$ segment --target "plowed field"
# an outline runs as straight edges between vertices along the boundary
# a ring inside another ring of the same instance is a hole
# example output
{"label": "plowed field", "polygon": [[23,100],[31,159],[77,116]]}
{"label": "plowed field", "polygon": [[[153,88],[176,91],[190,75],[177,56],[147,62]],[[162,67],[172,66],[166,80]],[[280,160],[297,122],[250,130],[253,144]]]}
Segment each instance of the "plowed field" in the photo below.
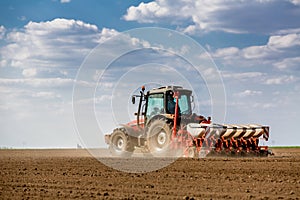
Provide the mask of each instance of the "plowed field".
{"label": "plowed field", "polygon": [[[0,150],[0,199],[98,199],[300,199],[300,148],[277,148],[272,150],[276,155],[264,158],[245,158],[221,157],[198,159],[181,158],[164,168],[146,173],[131,173],[121,172],[106,166],[83,150]],[[123,160],[117,160],[118,165],[124,165]],[[131,163],[135,159],[140,163],[137,158],[131,158]]]}

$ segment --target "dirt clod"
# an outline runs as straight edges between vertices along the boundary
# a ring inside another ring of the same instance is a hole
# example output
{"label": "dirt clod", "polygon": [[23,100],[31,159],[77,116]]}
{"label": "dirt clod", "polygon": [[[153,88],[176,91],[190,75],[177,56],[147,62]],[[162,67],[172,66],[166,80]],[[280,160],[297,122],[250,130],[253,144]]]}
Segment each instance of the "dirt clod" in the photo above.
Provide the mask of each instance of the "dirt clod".
{"label": "dirt clod", "polygon": [[102,195],[105,196],[109,196],[109,194],[110,193],[106,192]]}

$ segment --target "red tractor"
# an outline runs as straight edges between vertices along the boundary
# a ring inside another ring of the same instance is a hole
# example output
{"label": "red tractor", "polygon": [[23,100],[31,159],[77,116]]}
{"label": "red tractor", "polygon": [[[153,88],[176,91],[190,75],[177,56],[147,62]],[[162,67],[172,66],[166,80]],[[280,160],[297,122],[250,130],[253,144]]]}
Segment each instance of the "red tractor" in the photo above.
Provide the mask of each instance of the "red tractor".
{"label": "red tractor", "polygon": [[260,139],[268,140],[269,134],[269,127],[265,126],[249,124],[247,125],[234,125],[218,124],[212,123],[210,117],[206,118],[192,112],[192,106],[193,99],[191,90],[185,89],[179,86],[169,86],[161,87],[150,90],[145,93],[145,87],[143,86],[139,95],[132,95],[132,103],[136,104],[136,98],[138,98],[138,109],[136,115],[137,119],[121,127],[114,130],[112,134],[105,135],[105,140],[114,156],[131,156],[136,149],[140,149],[142,153],[149,153],[154,156],[164,156],[166,155],[190,157],[198,157],[206,153],[214,154],[247,155],[247,154],[262,155],[266,156],[271,153],[266,146],[259,146]]}

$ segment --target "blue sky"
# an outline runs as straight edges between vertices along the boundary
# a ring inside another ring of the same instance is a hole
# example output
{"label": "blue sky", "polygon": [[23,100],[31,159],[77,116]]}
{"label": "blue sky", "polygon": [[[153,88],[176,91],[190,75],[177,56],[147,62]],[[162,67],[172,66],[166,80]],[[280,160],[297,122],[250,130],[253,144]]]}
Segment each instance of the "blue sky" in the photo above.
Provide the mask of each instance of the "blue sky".
{"label": "blue sky", "polygon": [[[220,71],[226,91],[226,123],[256,123],[269,125],[271,129],[270,145],[300,145],[300,135],[298,129],[299,118],[300,85],[300,0],[255,0],[251,1],[193,0],[116,1],[78,0],[10,1],[2,0],[0,4],[0,116],[0,147],[74,147],[81,142],[74,127],[72,108],[72,91],[77,72],[86,57],[94,47],[121,32],[132,29],[152,26],[171,29],[187,35],[199,43],[211,56]],[[204,97],[199,99],[200,112],[204,115],[210,115],[211,110],[206,90]],[[162,57],[164,65],[176,65],[175,60],[181,63],[180,59]],[[116,125],[105,120],[104,132],[110,132]],[[133,45],[147,46],[147,41],[130,40]],[[104,85],[108,92],[111,88],[113,80],[108,77]],[[113,99],[109,93],[104,93],[99,101]],[[209,77],[213,76],[212,71],[204,70],[201,75]],[[123,95],[131,96],[132,90]],[[119,64],[120,69],[127,67]],[[145,56],[146,52],[137,52]],[[101,109],[101,104],[97,105],[97,109]],[[138,58],[137,54],[129,56]],[[173,79],[168,82],[176,84]],[[193,79],[192,84],[198,84]],[[200,79],[198,85],[204,82]],[[150,71],[147,76],[151,77]],[[127,108],[132,111],[133,107]]]}

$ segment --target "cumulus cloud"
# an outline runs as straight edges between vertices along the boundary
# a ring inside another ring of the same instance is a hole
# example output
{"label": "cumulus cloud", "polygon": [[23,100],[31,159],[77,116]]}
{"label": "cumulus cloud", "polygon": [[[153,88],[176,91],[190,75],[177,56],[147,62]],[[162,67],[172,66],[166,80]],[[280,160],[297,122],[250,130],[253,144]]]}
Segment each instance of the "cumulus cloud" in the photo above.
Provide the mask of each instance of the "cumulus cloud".
{"label": "cumulus cloud", "polygon": [[293,34],[277,35],[270,36],[268,41],[265,45],[255,46],[251,46],[243,48],[231,47],[221,48],[211,52],[211,55],[216,59],[220,59],[224,64],[229,65],[237,65],[243,67],[267,67],[271,68],[274,67],[278,69],[292,69],[296,70],[298,67],[299,56],[300,46],[300,33],[291,33]]}
{"label": "cumulus cloud", "polygon": [[[137,6],[132,6],[127,9],[127,13],[122,17],[128,21],[137,21],[141,23],[152,23],[173,24],[179,26],[180,29],[187,33],[194,34],[201,32],[207,32],[215,30],[236,33],[251,33],[256,32],[265,33],[269,33],[285,29],[298,28],[300,25],[300,21],[296,19],[300,17],[300,13],[296,11],[299,5],[299,0],[282,1],[258,0],[255,1],[231,0],[225,2],[222,0],[214,0],[210,1],[206,0],[187,0],[183,1],[177,0],[157,0],[147,3],[141,3]],[[281,10],[284,8],[284,12]]]}
{"label": "cumulus cloud", "polygon": [[249,47],[242,49],[242,56],[246,59],[254,59],[266,57],[269,54],[270,50],[265,46],[253,46]]}
{"label": "cumulus cloud", "polygon": [[98,44],[101,37],[101,31],[98,30],[97,26],[77,20],[62,19],[58,18],[51,21],[41,22],[30,22],[24,26],[24,29],[15,29],[7,34],[5,38],[6,45],[5,45],[0,49],[1,61],[1,67],[3,65],[25,69],[22,74],[25,76],[32,75],[32,69],[35,68],[38,70],[52,69],[52,71],[56,68],[62,70],[74,69],[79,66],[87,53]]}
{"label": "cumulus cloud", "polygon": [[[0,47],[0,54],[1,60],[0,65],[7,74],[13,74],[10,76],[3,76],[0,79],[0,87],[15,88],[25,88],[28,90],[32,90],[42,92],[34,95],[27,95],[26,98],[39,97],[50,97],[52,93],[43,93],[42,91],[46,89],[50,92],[58,91],[63,93],[60,95],[70,100],[71,96],[66,97],[66,90],[72,91],[73,82],[88,87],[95,87],[95,83],[84,81],[78,81],[74,80],[76,73],[85,57],[97,45],[120,33],[113,29],[104,28],[99,30],[97,26],[92,24],[86,23],[82,21],[70,19],[62,19],[58,18],[50,21],[40,22],[30,22],[21,29],[14,29],[5,34],[2,47]],[[124,34],[117,38],[123,41],[122,46],[127,45],[137,47],[149,47],[149,42],[134,38]],[[1,27],[2,32],[5,32],[5,28]],[[116,48],[120,49],[120,43]],[[49,99],[58,100],[53,98],[47,98]],[[19,101],[18,98],[13,101]],[[109,87],[106,83],[105,87]],[[14,71],[14,73],[9,72]]]}
{"label": "cumulus cloud", "polygon": [[[1,66],[14,67],[22,69],[22,74],[26,77],[31,77],[35,76],[44,77],[54,77],[75,76],[77,70],[83,61],[86,55],[88,55],[95,46],[120,33],[113,29],[104,28],[99,30],[97,26],[79,20],[67,19],[62,19],[58,18],[51,21],[41,22],[30,22],[25,25],[23,29],[15,29],[10,32],[8,32],[5,38],[6,45],[0,48]],[[137,47],[145,47],[149,46],[149,43],[122,34],[122,39],[126,42],[122,45],[131,45]]]}
{"label": "cumulus cloud", "polygon": [[98,42],[101,43],[112,37],[117,36],[115,35],[119,34],[119,32],[113,29],[103,28],[101,31],[100,36],[101,34],[101,36]]}
{"label": "cumulus cloud", "polygon": [[237,55],[238,55],[240,50],[236,47],[229,47],[227,48],[217,49],[214,54],[215,57],[221,57],[225,59],[228,58],[232,58],[232,56]]}
{"label": "cumulus cloud", "polygon": [[155,2],[156,1],[147,3],[142,2],[136,7],[132,6],[128,8],[127,13],[124,17],[125,20],[132,21],[136,20],[140,22],[148,23],[152,23],[155,22],[155,18],[159,18],[161,17],[168,16],[170,11],[169,11],[167,6],[163,7],[162,7],[160,3],[164,3],[163,1]]}
{"label": "cumulus cloud", "polygon": [[295,46],[299,46],[300,44],[300,32],[298,33],[296,33],[284,35],[279,35],[271,36],[269,39],[267,46],[271,47],[269,48],[274,48],[278,50],[286,48],[289,48]]}

